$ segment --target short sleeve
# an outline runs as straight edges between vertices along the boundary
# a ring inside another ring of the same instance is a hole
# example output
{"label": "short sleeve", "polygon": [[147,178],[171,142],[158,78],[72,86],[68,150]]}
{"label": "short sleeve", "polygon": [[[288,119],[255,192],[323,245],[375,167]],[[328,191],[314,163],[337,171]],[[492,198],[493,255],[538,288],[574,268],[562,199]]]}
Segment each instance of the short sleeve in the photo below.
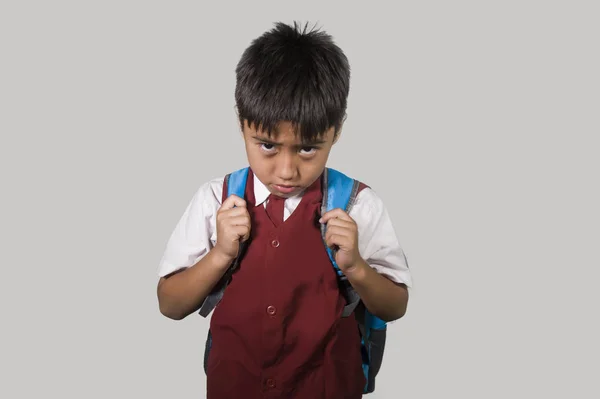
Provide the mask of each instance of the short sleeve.
{"label": "short sleeve", "polygon": [[358,194],[354,205],[350,210],[349,216],[353,218],[358,228],[359,252],[367,263],[381,274],[387,277],[394,282],[406,284],[408,288],[412,287],[412,279],[406,256],[399,242],[393,225],[388,212],[382,200],[372,189],[367,187]]}
{"label": "short sleeve", "polygon": [[214,246],[216,242],[216,215],[221,203],[221,196],[223,185],[223,178],[212,180],[202,185],[195,193],[179,220],[169,238],[163,255],[160,261],[158,271],[159,277],[163,277],[185,268],[191,267],[204,257]]}

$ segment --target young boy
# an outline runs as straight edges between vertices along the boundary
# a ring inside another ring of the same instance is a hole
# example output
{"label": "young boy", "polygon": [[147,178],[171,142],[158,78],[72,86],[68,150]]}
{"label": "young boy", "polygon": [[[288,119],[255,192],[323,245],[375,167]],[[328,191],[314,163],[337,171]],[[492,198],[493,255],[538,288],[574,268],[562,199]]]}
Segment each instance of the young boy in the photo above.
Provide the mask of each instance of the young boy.
{"label": "young boy", "polygon": [[226,187],[223,177],[207,182],[199,188],[170,237],[159,271],[158,295],[160,311],[167,317],[179,320],[198,310],[237,256],[241,242],[249,243],[242,258],[211,318],[210,327],[212,341],[207,361],[207,395],[208,399],[309,398],[361,398],[366,381],[361,365],[360,336],[355,316],[341,317],[345,302],[321,235],[321,224],[327,224],[326,244],[337,249],[335,260],[360,297],[365,308],[380,319],[390,321],[401,318],[406,312],[411,276],[385,206],[372,189],[361,183],[355,202],[349,213],[336,209],[321,215],[322,178],[331,148],[338,139],[345,116],[349,88],[350,70],[346,57],[325,32],[280,24],[254,41],[244,53],[236,69],[237,81],[235,96],[249,164],[249,171],[244,198],[225,195]]}

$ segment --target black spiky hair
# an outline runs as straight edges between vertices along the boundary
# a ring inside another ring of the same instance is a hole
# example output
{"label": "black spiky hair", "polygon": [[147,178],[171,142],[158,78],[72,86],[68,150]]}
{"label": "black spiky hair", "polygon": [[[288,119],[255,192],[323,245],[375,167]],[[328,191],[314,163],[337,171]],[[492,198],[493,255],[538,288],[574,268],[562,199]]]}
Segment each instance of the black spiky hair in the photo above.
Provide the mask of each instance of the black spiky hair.
{"label": "black spiky hair", "polygon": [[350,68],[348,59],[329,34],[315,28],[309,29],[307,23],[303,28],[295,21],[292,27],[278,21],[273,29],[256,38],[244,52],[236,68],[236,79],[235,100],[242,129],[245,122],[270,134],[275,131],[279,122],[286,121],[291,122],[303,141],[310,142],[333,127],[338,133],[345,118],[350,81]]}

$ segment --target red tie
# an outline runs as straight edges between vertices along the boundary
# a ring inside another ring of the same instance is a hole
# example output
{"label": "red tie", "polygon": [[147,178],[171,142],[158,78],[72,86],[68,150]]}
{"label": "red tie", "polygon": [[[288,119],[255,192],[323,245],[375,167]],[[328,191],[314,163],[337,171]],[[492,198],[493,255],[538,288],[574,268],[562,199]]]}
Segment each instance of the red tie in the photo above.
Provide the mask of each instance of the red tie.
{"label": "red tie", "polygon": [[275,225],[275,226],[279,226],[283,221],[284,206],[285,198],[270,194],[268,198],[268,202],[266,207],[266,211],[268,215]]}

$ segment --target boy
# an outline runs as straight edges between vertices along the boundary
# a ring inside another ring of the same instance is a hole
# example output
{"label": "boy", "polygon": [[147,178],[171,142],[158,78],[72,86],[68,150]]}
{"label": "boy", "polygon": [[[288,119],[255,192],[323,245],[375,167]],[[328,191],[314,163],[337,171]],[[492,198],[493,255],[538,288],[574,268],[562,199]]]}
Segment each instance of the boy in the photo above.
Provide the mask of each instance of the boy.
{"label": "boy", "polygon": [[336,262],[372,314],[386,321],[400,319],[406,311],[411,276],[386,209],[374,191],[362,183],[349,214],[338,208],[321,215],[322,177],[331,148],[338,139],[345,116],[349,87],[350,69],[345,55],[324,32],[280,24],[256,39],[245,51],[236,69],[237,81],[235,97],[249,164],[249,171],[244,198],[226,195],[224,178],[214,179],[201,186],[188,206],[170,238],[160,265],[158,291],[160,312],[169,318],[181,319],[198,310],[239,253],[240,242],[247,242],[248,246],[220,301],[213,312],[210,325],[212,342],[207,362],[207,397],[211,399],[240,398],[362,398],[365,379],[361,365],[360,338],[355,316],[341,317],[345,301],[326,251],[320,229],[321,224],[327,224],[326,245],[337,248]]}

